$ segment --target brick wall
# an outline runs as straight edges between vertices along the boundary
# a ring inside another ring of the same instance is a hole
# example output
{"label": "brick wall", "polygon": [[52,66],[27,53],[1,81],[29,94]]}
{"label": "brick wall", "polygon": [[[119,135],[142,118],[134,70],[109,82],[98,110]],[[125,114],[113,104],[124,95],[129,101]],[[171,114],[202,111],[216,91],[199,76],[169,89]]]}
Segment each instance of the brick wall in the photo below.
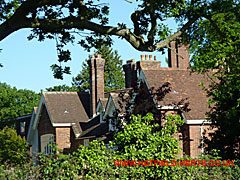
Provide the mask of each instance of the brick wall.
{"label": "brick wall", "polygon": [[187,69],[189,66],[189,59],[188,46],[183,45],[179,45],[174,41],[172,41],[169,45],[171,49],[168,49],[168,66],[171,68]]}
{"label": "brick wall", "polygon": [[61,150],[63,150],[63,152],[69,152],[71,146],[70,137],[70,132],[71,128],[69,127],[57,127],[56,130],[56,144],[58,144],[57,148]]}
{"label": "brick wall", "polygon": [[39,145],[39,152],[41,152],[41,144],[40,137],[45,134],[54,134],[52,135],[56,136],[56,132],[54,127],[52,125],[46,109],[45,105],[43,105],[42,110],[39,121],[38,126],[38,134],[39,138],[38,136],[39,141],[38,139]]}
{"label": "brick wall", "polygon": [[194,158],[201,154],[203,151],[201,144],[201,142],[202,136],[205,135],[200,133],[204,133],[205,129],[207,133],[206,133],[205,137],[209,137],[208,133],[210,133],[214,131],[215,130],[209,130],[210,125],[203,125],[201,131],[201,125],[189,125],[188,130],[189,128],[189,143],[186,144],[190,147],[185,146],[187,147],[185,148],[189,148],[189,155]]}
{"label": "brick wall", "polygon": [[201,154],[202,152],[200,147],[199,149],[201,137],[201,125],[189,125],[189,129],[190,145],[190,155],[193,159],[194,158]]}
{"label": "brick wall", "polygon": [[183,134],[183,151],[184,155],[186,155],[190,156],[190,144],[189,129],[189,125],[185,124],[181,127],[181,131],[183,132],[182,136]]}
{"label": "brick wall", "polygon": [[58,144],[57,148],[64,151],[69,151],[70,147],[71,147],[70,136],[70,132],[71,128],[69,127],[56,127],[58,128],[53,127],[47,111],[45,105],[44,105],[41,113],[38,125],[39,143],[39,152],[41,152],[41,136],[47,134],[52,134],[54,135],[56,144]]}

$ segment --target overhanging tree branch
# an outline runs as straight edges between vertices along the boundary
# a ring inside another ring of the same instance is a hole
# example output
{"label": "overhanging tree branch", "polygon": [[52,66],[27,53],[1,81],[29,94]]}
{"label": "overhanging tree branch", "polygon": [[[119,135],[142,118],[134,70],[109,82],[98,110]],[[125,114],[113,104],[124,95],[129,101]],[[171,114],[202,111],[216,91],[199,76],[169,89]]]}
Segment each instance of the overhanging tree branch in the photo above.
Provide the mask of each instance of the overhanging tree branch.
{"label": "overhanging tree branch", "polygon": [[168,38],[158,43],[156,43],[156,44],[153,48],[154,50],[152,51],[154,51],[160,48],[167,47],[168,47],[168,44],[172,41],[176,40],[177,39],[192,25],[199,17],[195,16],[197,17],[195,17],[191,19],[184,25],[183,26],[180,30],[175,33]]}
{"label": "overhanging tree branch", "polygon": [[39,28],[49,32],[55,32],[59,29],[69,29],[76,28],[80,30],[88,30],[96,32],[101,34],[114,35],[121,37],[125,39],[136,49],[142,51],[147,51],[151,52],[161,48],[167,47],[170,42],[176,39],[182,35],[182,33],[198,19],[197,17],[192,19],[188,22],[178,31],[167,39],[166,39],[161,42],[155,44],[144,41],[143,37],[140,37],[131,32],[128,28],[122,28],[110,26],[106,26],[100,25],[96,23],[85,20],[81,20],[80,18],[69,17],[64,19],[34,19],[27,18],[29,19],[22,19],[21,22],[16,22],[14,18],[4,23],[0,26],[0,32],[5,32],[0,34],[0,41],[6,37],[10,34],[17,30],[24,28]]}
{"label": "overhanging tree branch", "polygon": [[208,15],[204,16],[204,17],[209,20],[213,27],[214,27],[221,37],[226,38],[226,37],[225,33],[222,32],[218,26],[216,22],[217,21],[214,21],[212,17]]}

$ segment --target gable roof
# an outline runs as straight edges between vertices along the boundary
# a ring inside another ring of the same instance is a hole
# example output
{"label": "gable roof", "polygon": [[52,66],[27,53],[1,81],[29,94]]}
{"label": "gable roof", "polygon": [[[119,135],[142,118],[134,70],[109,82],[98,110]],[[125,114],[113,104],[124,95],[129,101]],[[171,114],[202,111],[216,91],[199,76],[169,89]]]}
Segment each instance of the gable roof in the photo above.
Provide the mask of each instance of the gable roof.
{"label": "gable roof", "polygon": [[106,105],[107,105],[108,98],[100,98],[100,100],[99,100],[101,103],[104,109],[106,109]]}
{"label": "gable roof", "polygon": [[116,109],[122,110],[121,111],[123,114],[128,107],[126,107],[126,106],[128,102],[127,102],[129,99],[128,100],[129,96],[129,95],[127,91],[123,91],[121,92],[114,92],[110,93],[110,97],[111,96]]}
{"label": "gable roof", "polygon": [[82,102],[80,97],[82,96],[82,100],[84,95],[80,95],[76,92],[43,92],[43,94],[45,101],[46,106],[50,117],[54,124],[55,123],[70,123],[83,122],[87,122],[89,118],[87,113],[83,105],[84,103],[86,107],[88,103],[87,104],[84,100],[82,104]]}
{"label": "gable roof", "polygon": [[186,113],[184,111],[185,118],[194,120],[201,119],[205,119],[205,114],[209,109],[207,102],[208,99],[200,84],[202,82],[209,84],[209,79],[201,74],[190,73],[190,70],[184,70],[167,68],[163,68],[159,70],[142,70],[145,77],[149,89],[153,87],[156,89],[162,86],[165,82],[170,82],[171,92],[167,94],[161,102],[156,102],[160,105],[168,105],[174,102],[179,102],[181,99],[188,98],[190,111]]}

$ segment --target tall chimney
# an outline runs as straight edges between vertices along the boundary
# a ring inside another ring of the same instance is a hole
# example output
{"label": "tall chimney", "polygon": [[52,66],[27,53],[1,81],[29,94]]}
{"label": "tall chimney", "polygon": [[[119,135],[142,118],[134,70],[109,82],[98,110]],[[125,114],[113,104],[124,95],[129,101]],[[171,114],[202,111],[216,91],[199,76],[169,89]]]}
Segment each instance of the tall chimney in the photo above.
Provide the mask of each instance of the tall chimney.
{"label": "tall chimney", "polygon": [[[136,64],[134,59],[130,59],[132,60],[128,60],[127,63],[128,64],[123,65],[123,67],[125,74],[125,88],[129,88],[134,86],[137,80],[137,77]],[[141,58],[143,59],[143,55]]]}
{"label": "tall chimney", "polygon": [[168,66],[171,68],[187,69],[189,66],[189,58],[188,47],[182,44],[178,44],[176,41],[173,41],[169,43],[170,49],[168,49]]}
{"label": "tall chimney", "polygon": [[90,72],[90,116],[92,117],[96,112],[96,108],[97,102],[100,98],[104,98],[104,70],[105,60],[98,54],[96,54],[91,56],[91,60],[90,58],[88,61]]}

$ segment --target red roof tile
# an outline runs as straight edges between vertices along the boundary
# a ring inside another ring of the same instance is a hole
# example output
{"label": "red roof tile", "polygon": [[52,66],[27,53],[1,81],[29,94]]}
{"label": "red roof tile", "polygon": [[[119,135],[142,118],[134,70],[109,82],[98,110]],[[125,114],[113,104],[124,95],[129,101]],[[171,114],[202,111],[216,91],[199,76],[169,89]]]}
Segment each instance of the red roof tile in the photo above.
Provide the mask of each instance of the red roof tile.
{"label": "red roof tile", "polygon": [[85,103],[82,103],[78,92],[43,92],[47,107],[51,118],[54,123],[70,123],[83,122],[87,122],[89,118],[83,105]]}
{"label": "red roof tile", "polygon": [[205,113],[209,110],[207,102],[208,98],[206,97],[206,93],[203,91],[201,86],[200,85],[201,82],[205,82],[205,83],[209,84],[210,81],[204,75],[200,74],[191,73],[187,70],[183,70],[171,69],[168,70],[163,69],[159,70],[144,70],[143,72],[150,87],[150,88],[154,87],[156,89],[162,86],[165,83],[169,81],[171,89],[172,87],[171,92],[164,97],[163,101],[159,102],[158,103],[158,104],[163,105],[168,105],[174,102],[179,102],[181,99],[188,98],[189,104],[190,102],[189,108],[192,109],[188,112],[184,114],[187,120],[188,119],[205,119]]}

